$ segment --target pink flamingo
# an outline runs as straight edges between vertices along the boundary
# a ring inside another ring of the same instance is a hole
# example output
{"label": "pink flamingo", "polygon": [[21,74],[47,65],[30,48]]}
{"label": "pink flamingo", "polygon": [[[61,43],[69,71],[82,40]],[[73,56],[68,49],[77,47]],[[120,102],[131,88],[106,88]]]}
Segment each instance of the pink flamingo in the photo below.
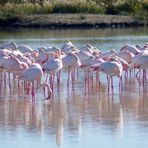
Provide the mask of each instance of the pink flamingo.
{"label": "pink flamingo", "polygon": [[7,43],[2,44],[4,45],[0,45],[0,49],[5,49],[16,50],[17,47],[15,42],[9,42]]}
{"label": "pink flamingo", "polygon": [[124,51],[121,51],[116,54],[115,55],[125,60],[128,64],[131,63],[132,58],[135,56],[133,53],[126,50],[122,50]]}
{"label": "pink flamingo", "polygon": [[12,53],[12,50],[10,49],[1,49],[0,51],[0,55],[5,56],[3,55],[7,56]]}
{"label": "pink flamingo", "polygon": [[8,59],[9,57],[5,55],[0,55],[0,66],[2,69],[4,61]]}
{"label": "pink flamingo", "polygon": [[32,53],[34,50],[30,47],[26,45],[19,45],[17,48],[20,52],[24,54],[25,53],[27,52]]}
{"label": "pink flamingo", "polygon": [[[110,61],[107,61],[103,63],[99,66],[99,70],[103,72],[107,75],[108,86],[108,90],[109,92],[110,79],[111,77],[111,86],[113,92],[113,76],[116,76],[120,78],[122,74],[123,68],[120,62],[121,61],[116,60],[118,59],[112,58],[111,57]],[[120,80],[119,82],[119,89],[120,87]]]}
{"label": "pink flamingo", "polygon": [[[25,67],[26,69],[26,64],[24,62],[20,62],[17,58],[12,55],[10,55],[9,58],[8,58],[3,62],[1,67],[5,70],[6,70],[6,73],[7,71],[9,75],[7,76],[9,76],[8,78],[9,84],[10,94],[11,96],[11,88],[10,77],[10,73],[15,73],[16,71],[20,71],[24,69]],[[6,74],[4,78],[5,84],[6,87]]]}
{"label": "pink flamingo", "polygon": [[117,53],[118,52],[114,49],[109,50],[111,51],[107,51],[105,52],[100,54],[99,57],[104,59],[105,60],[110,57],[111,57]]}
{"label": "pink flamingo", "polygon": [[[125,73],[124,72],[125,83],[128,77],[128,66],[129,64],[122,58],[115,55],[113,56],[108,58],[107,61],[108,61],[113,58],[120,62],[123,68],[123,70]],[[122,77],[121,75],[121,79],[122,81]],[[130,70],[130,72],[131,72],[131,71]]]}
{"label": "pink flamingo", "polygon": [[83,61],[83,64],[81,64],[81,68],[84,70],[85,80],[85,84],[87,81],[89,85],[89,77],[92,76],[93,78],[93,72],[95,69],[96,73],[96,82],[99,78],[98,75],[99,77],[98,71],[96,67],[99,67],[100,64],[106,61],[102,60],[104,59],[93,57],[95,56],[90,56],[89,58]]}
{"label": "pink flamingo", "polygon": [[39,56],[37,58],[37,62],[41,64],[43,64],[47,62],[48,60],[48,56],[43,49],[39,49],[38,53],[39,51]]}
{"label": "pink flamingo", "polygon": [[133,58],[131,64],[129,65],[129,69],[138,68],[139,70],[136,74],[136,78],[137,78],[140,84],[141,84],[140,79],[140,73],[142,68],[143,72],[143,86],[145,81],[146,81],[146,69],[148,69],[148,55],[142,54],[143,55],[138,55]]}
{"label": "pink flamingo", "polygon": [[62,58],[63,68],[68,69],[68,77],[67,84],[69,87],[70,73],[71,71],[72,83],[73,84],[74,84],[75,78],[75,71],[74,73],[75,68],[77,68],[81,66],[81,64],[80,60],[76,54],[72,53],[68,53],[65,57]]}
{"label": "pink flamingo", "polygon": [[127,46],[123,46],[120,50],[121,51],[125,51],[125,50],[130,52],[134,54],[134,55],[138,55],[137,54],[142,52],[135,46],[131,45],[125,45]]}
{"label": "pink flamingo", "polygon": [[54,81],[54,76],[57,72],[57,81],[59,86],[60,81],[60,77],[61,69],[63,68],[63,64],[61,59],[57,58],[53,58],[55,59],[51,59],[46,62],[43,66],[42,70],[43,68],[43,72],[44,71],[49,74],[50,74],[50,77],[52,89],[53,89]]}
{"label": "pink flamingo", "polygon": [[146,42],[142,48],[139,47],[139,48],[142,52],[144,50],[148,50],[148,41],[147,44]]}
{"label": "pink flamingo", "polygon": [[90,44],[86,44],[86,45],[78,49],[81,51],[84,51],[88,52],[93,55],[98,54],[98,55],[101,54],[101,51],[95,47]]}
{"label": "pink flamingo", "polygon": [[61,52],[65,52],[63,53],[67,54],[73,51],[78,50],[73,44],[71,41],[69,41],[63,45],[61,49]]}
{"label": "pink flamingo", "polygon": [[52,91],[48,83],[44,82],[43,84],[41,81],[43,76],[43,72],[41,67],[40,65],[36,63],[37,64],[34,64],[27,69],[20,75],[18,79],[21,80],[27,81],[31,81],[32,83],[32,95],[33,101],[35,101],[35,97],[34,86],[34,81],[38,81],[38,88],[41,87],[45,88],[46,86],[48,90],[48,95],[47,99],[50,99],[51,97]]}
{"label": "pink flamingo", "polygon": [[18,58],[14,57],[15,56],[10,55],[10,57],[5,60],[2,65],[2,66],[6,71],[10,72],[14,71],[21,70],[23,69],[24,63],[21,63]]}

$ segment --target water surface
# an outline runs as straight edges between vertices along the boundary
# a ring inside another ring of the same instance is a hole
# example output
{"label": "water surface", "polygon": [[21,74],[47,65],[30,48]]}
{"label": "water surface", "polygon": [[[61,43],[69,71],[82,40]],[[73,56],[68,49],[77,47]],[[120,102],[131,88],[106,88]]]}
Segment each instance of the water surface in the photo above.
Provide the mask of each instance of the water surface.
{"label": "water surface", "polygon": [[[56,83],[55,82],[53,100],[49,102],[44,101],[44,97],[42,89],[36,91],[36,101],[34,105],[31,100],[31,96],[25,93],[22,89],[17,87],[17,82],[11,79],[11,90],[9,85],[1,85],[0,94],[0,144],[2,148],[12,148],[12,146],[18,148],[32,147],[41,148],[49,147],[74,148],[80,148],[84,147],[88,148],[93,147],[136,147],[134,148],[145,147],[148,143],[148,87],[146,83],[145,86],[140,86],[133,73],[131,75],[126,82],[123,80],[123,87],[122,91],[119,91],[118,83],[118,79],[114,77],[114,93],[108,93],[108,89],[105,75],[101,73],[100,78],[101,84],[99,88],[96,83],[94,74],[94,81],[90,84],[89,88],[85,89],[83,71],[79,70],[79,77],[78,77],[75,85],[67,87],[67,70],[63,71],[62,72],[61,84],[58,92]],[[18,45],[25,44],[30,46],[35,49],[44,46],[53,46],[60,47],[69,40],[78,47],[80,47],[87,43],[90,43],[99,48],[102,52],[113,48],[118,50],[123,46],[127,44],[137,45],[138,44],[142,46],[148,41],[148,28],[131,28],[129,29],[73,29],[75,30],[68,29],[64,30],[60,29],[56,30],[42,29],[12,29],[0,30],[0,44],[9,41],[15,41]]]}

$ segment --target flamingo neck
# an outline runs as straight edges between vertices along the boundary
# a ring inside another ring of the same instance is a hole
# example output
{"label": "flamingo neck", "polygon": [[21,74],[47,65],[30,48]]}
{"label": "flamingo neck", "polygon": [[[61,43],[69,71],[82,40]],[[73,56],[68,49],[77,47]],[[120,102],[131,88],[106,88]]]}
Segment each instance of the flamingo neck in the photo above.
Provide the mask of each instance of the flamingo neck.
{"label": "flamingo neck", "polygon": [[43,84],[40,80],[40,87],[44,87],[43,88],[47,87],[48,92],[48,96],[47,99],[50,99],[51,97],[52,91],[48,83],[44,82]]}

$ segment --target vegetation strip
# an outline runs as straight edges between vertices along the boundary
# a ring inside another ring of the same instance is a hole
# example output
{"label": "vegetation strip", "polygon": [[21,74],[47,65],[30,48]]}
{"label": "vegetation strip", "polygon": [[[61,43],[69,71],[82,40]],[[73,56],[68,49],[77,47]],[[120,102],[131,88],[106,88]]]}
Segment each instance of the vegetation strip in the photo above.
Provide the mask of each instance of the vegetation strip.
{"label": "vegetation strip", "polygon": [[138,26],[142,26],[147,25],[148,19],[148,0],[122,0],[124,1],[118,0],[84,0],[82,1],[78,0],[74,1],[70,0],[40,0],[0,0],[0,26],[5,27],[11,26],[30,27],[74,27],[78,26],[87,27],[117,27]]}

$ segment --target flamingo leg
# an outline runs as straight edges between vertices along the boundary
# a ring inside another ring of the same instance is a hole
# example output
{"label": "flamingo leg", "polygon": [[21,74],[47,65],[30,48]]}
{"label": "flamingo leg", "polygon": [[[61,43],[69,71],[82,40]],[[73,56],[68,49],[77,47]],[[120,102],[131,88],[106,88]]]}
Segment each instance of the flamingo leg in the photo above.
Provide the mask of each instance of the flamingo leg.
{"label": "flamingo leg", "polygon": [[57,73],[57,83],[60,84],[61,71],[60,69]]}
{"label": "flamingo leg", "polygon": [[108,88],[108,94],[110,90],[110,77],[107,75]]}
{"label": "flamingo leg", "polygon": [[18,94],[20,91],[20,83],[19,79],[17,84],[18,88]]}
{"label": "flamingo leg", "polygon": [[143,85],[144,87],[144,83],[146,82],[146,69],[143,69]]}
{"label": "flamingo leg", "polygon": [[4,83],[6,89],[6,72],[4,72]]}
{"label": "flamingo leg", "polygon": [[143,70],[144,74],[144,80],[146,81],[147,80],[146,73],[146,69]]}
{"label": "flamingo leg", "polygon": [[53,81],[52,83],[53,80],[52,79],[52,74],[50,74],[50,85],[52,86]]}
{"label": "flamingo leg", "polygon": [[100,85],[99,74],[98,70],[96,70],[96,86],[99,87]]}
{"label": "flamingo leg", "polygon": [[26,83],[27,89],[27,94],[29,94],[30,90],[30,82],[28,82]]}
{"label": "flamingo leg", "polygon": [[141,69],[138,69],[140,70],[136,73],[136,77],[140,85],[141,85],[140,79]]}
{"label": "flamingo leg", "polygon": [[0,76],[0,81],[2,85],[2,78],[3,78],[1,73]]}
{"label": "flamingo leg", "polygon": [[52,83],[51,88],[53,91],[54,83],[55,73],[54,75],[53,73],[52,78]]}
{"label": "flamingo leg", "polygon": [[75,69],[73,69],[72,68],[71,73],[72,85],[74,85],[75,81]]}
{"label": "flamingo leg", "polygon": [[111,87],[113,93],[114,91],[113,80],[113,76],[111,76]]}
{"label": "flamingo leg", "polygon": [[70,80],[70,69],[68,69],[68,77],[67,82],[67,86],[69,86]]}
{"label": "flamingo leg", "polygon": [[125,80],[125,84],[126,83],[128,76],[128,71],[126,69],[124,76]]}
{"label": "flamingo leg", "polygon": [[119,90],[122,90],[122,74],[121,77],[119,79]]}
{"label": "flamingo leg", "polygon": [[33,104],[35,101],[35,97],[34,84],[34,80],[32,83],[32,100]]}
{"label": "flamingo leg", "polygon": [[46,83],[48,79],[48,73],[45,80]]}
{"label": "flamingo leg", "polygon": [[77,67],[77,80],[79,77],[79,69]]}
{"label": "flamingo leg", "polygon": [[132,76],[132,70],[129,71],[130,75],[130,80]]}
{"label": "flamingo leg", "polygon": [[[93,71],[91,71],[91,77],[90,75],[92,84],[93,86]],[[90,73],[90,72],[89,71],[89,73]]]}
{"label": "flamingo leg", "polygon": [[11,84],[10,75],[10,71],[8,75],[9,79],[9,85],[10,95],[11,97]]}

